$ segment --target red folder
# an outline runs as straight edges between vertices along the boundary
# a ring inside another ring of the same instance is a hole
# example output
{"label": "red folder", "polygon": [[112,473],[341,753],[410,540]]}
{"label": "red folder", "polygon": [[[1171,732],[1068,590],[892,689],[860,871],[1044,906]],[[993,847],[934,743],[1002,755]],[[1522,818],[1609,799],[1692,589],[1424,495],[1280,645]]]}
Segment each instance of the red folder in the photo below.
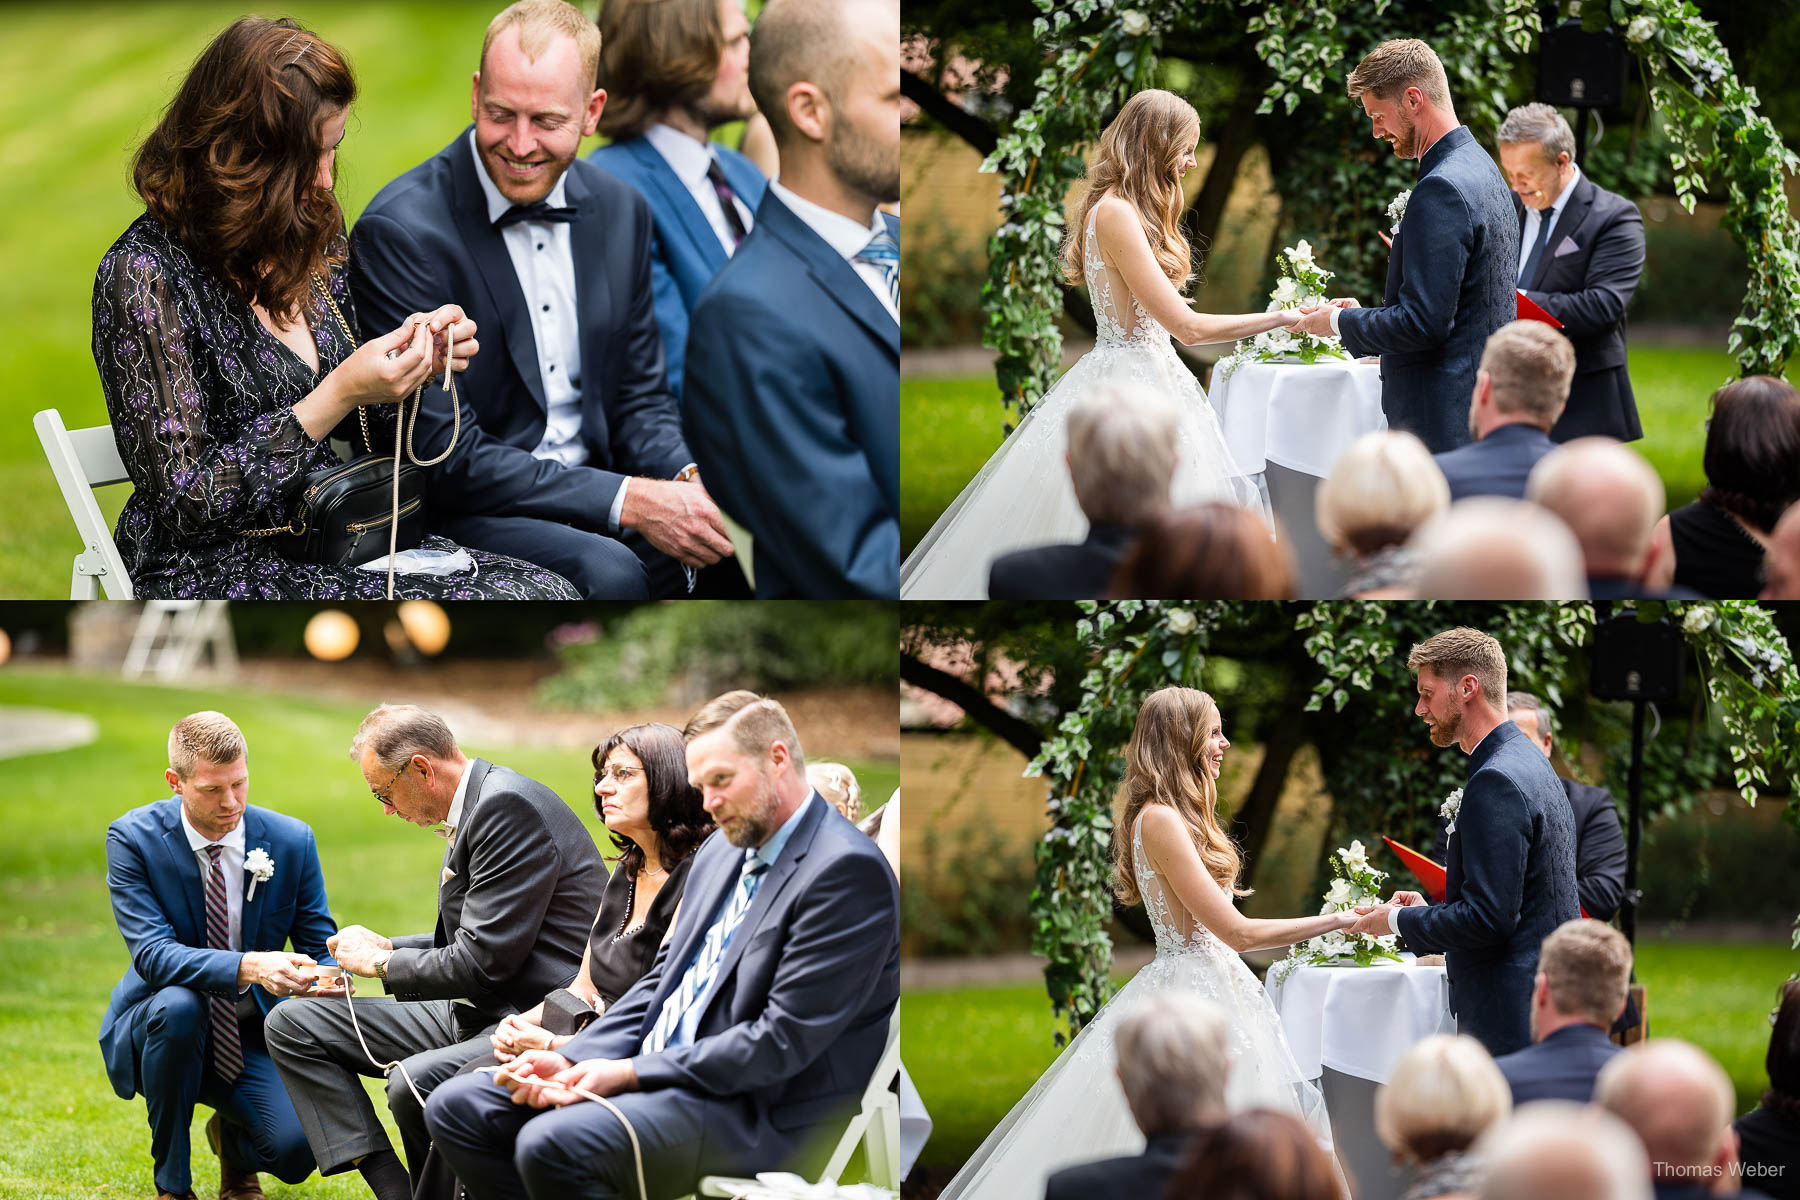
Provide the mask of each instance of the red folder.
{"label": "red folder", "polygon": [[1443,902],[1446,886],[1445,868],[1427,857],[1385,836],[1383,840],[1418,880],[1428,898],[1434,904]]}
{"label": "red folder", "polygon": [[1546,310],[1528,298],[1521,289],[1517,294],[1517,318],[1523,320],[1533,320],[1546,323],[1556,329],[1563,329],[1563,324]]}
{"label": "red folder", "polygon": [[1391,251],[1393,243],[1391,238],[1387,233],[1378,231],[1378,235]]}

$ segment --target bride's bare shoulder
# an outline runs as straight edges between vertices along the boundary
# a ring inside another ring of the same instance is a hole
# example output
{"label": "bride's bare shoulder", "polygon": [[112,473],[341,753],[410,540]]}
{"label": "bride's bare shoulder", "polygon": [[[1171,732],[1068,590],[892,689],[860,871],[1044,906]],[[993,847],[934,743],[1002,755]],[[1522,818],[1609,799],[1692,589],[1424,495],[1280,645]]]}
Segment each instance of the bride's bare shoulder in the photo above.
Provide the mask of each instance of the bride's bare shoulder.
{"label": "bride's bare shoulder", "polygon": [[1160,803],[1152,803],[1145,806],[1140,817],[1139,829],[1146,846],[1153,851],[1165,847],[1181,844],[1191,845],[1192,836],[1181,816],[1170,806]]}
{"label": "bride's bare shoulder", "polygon": [[1097,201],[1094,207],[1096,228],[1103,240],[1113,240],[1130,236],[1142,238],[1143,234],[1141,220],[1134,206],[1127,200],[1115,194],[1108,194]]}

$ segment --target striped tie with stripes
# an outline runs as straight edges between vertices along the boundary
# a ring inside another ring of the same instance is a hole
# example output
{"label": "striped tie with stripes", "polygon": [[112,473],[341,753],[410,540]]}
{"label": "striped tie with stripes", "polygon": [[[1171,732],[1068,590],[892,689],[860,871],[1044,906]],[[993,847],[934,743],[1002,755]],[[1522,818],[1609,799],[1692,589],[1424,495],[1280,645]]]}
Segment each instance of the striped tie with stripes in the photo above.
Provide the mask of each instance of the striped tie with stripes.
{"label": "striped tie with stripes", "polygon": [[884,230],[873,238],[855,257],[855,261],[867,263],[876,267],[881,273],[887,285],[889,298],[896,310],[899,306],[899,290],[900,258],[897,242],[892,235]]}
{"label": "striped tie with stripes", "polygon": [[[233,999],[211,993],[207,998],[212,1041],[211,1065],[222,1080],[228,1084],[234,1082],[243,1071],[243,1059],[236,1011]],[[207,949],[232,950],[229,933],[229,912],[225,889],[224,871],[220,861],[223,845],[212,844],[205,847],[211,863],[205,895]]]}
{"label": "striped tie with stripes", "polygon": [[741,923],[769,864],[752,857],[747,858],[730,901],[719,918],[708,931],[700,949],[675,989],[667,998],[650,1033],[643,1043],[643,1053],[656,1053],[665,1048],[687,1010],[709,990],[726,946],[737,926]]}

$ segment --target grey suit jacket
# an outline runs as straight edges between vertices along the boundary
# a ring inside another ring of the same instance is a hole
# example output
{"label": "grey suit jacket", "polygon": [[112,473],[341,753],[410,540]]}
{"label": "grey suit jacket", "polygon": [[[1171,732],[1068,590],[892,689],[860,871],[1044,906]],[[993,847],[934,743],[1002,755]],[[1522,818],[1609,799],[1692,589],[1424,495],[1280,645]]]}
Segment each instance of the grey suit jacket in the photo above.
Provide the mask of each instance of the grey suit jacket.
{"label": "grey suit jacket", "polygon": [[387,990],[402,1000],[464,999],[493,1019],[531,1007],[552,990],[567,985],[576,975],[608,875],[593,841],[572,810],[551,789],[512,770],[473,758],[463,817],[445,857],[449,875],[440,882],[435,932],[393,939],[396,948],[387,965]]}

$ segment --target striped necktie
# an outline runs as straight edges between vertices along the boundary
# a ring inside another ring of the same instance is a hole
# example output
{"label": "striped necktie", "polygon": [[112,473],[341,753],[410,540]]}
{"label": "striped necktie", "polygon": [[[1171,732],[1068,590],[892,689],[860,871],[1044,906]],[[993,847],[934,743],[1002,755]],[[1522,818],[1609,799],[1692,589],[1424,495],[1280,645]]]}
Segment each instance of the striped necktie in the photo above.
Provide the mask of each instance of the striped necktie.
{"label": "striped necktie", "polygon": [[[210,993],[207,1000],[212,1040],[211,1066],[226,1084],[234,1082],[243,1071],[243,1059],[236,1011],[233,999]],[[224,872],[220,859],[224,846],[216,843],[203,847],[211,860],[205,895],[207,949],[232,950],[229,932],[229,912],[225,889]]]}
{"label": "striped necktie", "polygon": [[657,1053],[666,1047],[688,1009],[708,992],[727,944],[735,930],[741,923],[769,865],[751,856],[746,860],[733,894],[724,911],[707,932],[701,947],[676,988],[665,1000],[653,1027],[643,1044],[643,1053]]}
{"label": "striped necktie", "polygon": [[871,264],[880,271],[887,285],[890,301],[897,312],[899,304],[899,288],[900,260],[897,242],[893,236],[885,230],[878,234],[854,257],[854,261]]}

